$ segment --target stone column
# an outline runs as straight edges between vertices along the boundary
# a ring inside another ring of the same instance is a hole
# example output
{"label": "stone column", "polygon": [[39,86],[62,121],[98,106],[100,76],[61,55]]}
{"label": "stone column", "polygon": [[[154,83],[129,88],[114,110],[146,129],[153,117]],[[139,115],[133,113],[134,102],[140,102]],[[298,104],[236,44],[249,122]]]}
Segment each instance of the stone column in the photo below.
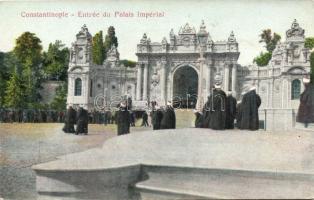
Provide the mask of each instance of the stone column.
{"label": "stone column", "polygon": [[206,98],[209,96],[211,89],[211,75],[212,65],[209,63],[208,62],[207,68],[207,72],[206,81],[207,79],[206,84],[206,95],[205,99]]}
{"label": "stone column", "polygon": [[237,97],[236,89],[237,79],[237,65],[235,64],[233,64],[232,69],[232,90],[234,97]]}
{"label": "stone column", "polygon": [[224,77],[224,89],[226,93],[229,89],[229,65],[227,64],[225,64]]}
{"label": "stone column", "polygon": [[139,63],[137,66],[138,70],[137,68],[137,79],[136,94],[136,100],[141,100],[141,96],[142,80],[142,67]]}
{"label": "stone column", "polygon": [[162,62],[161,65],[161,89],[160,87],[161,93],[161,104],[164,105],[165,105],[166,99],[166,62]]}
{"label": "stone column", "polygon": [[144,73],[143,88],[143,98],[141,99],[146,100],[147,100],[147,96],[148,92],[147,94],[148,88],[148,65],[149,64],[145,63],[144,68]]}

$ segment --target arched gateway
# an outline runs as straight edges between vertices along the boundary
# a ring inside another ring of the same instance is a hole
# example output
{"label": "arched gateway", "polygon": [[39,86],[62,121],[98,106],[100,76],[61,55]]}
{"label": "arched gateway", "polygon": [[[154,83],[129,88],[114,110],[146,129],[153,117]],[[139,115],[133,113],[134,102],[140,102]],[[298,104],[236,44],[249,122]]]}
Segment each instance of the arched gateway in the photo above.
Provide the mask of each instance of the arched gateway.
{"label": "arched gateway", "polygon": [[[211,38],[205,26],[203,21],[198,32],[187,24],[180,28],[178,35],[174,33],[173,28],[170,32],[169,43],[165,37],[162,39],[161,43],[153,42],[144,34],[138,45],[136,54],[138,58],[137,71],[136,101],[157,101],[159,105],[165,105],[165,101],[172,101],[177,104],[177,95],[181,97],[181,105],[184,107],[195,107],[200,108],[206,100],[212,86],[214,84],[213,77],[218,74],[222,77],[224,91],[232,91],[237,94],[236,85],[237,62],[239,55],[238,44],[232,31],[227,41],[214,42]],[[187,95],[192,95],[191,99],[186,99]]]}

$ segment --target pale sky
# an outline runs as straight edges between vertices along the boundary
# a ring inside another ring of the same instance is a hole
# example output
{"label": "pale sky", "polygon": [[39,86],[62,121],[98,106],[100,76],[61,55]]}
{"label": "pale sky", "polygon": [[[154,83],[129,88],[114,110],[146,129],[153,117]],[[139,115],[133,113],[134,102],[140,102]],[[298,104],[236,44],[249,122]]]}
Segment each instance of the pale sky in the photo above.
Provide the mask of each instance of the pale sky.
{"label": "pale sky", "polygon": [[[259,35],[263,29],[270,28],[275,32],[280,34],[285,41],[285,33],[290,27],[294,19],[297,19],[301,27],[305,29],[306,38],[310,36],[314,37],[314,0],[229,0],[230,1],[220,0],[213,1],[189,0],[178,1],[172,0],[155,0],[151,1],[145,0],[117,1],[43,1],[16,2],[12,1],[6,2],[0,2],[0,51],[10,51],[14,47],[15,39],[25,31],[29,31],[35,33],[41,40],[45,50],[50,42],[60,40],[69,47],[71,43],[75,41],[75,35],[80,29],[83,24],[86,24],[92,36],[101,29],[106,33],[107,29],[112,24],[116,30],[116,36],[118,37],[120,57],[126,59],[137,60],[135,55],[136,51],[136,45],[140,40],[144,32],[150,37],[152,42],[161,42],[162,38],[166,37],[169,43],[169,33],[172,27],[177,35],[180,27],[187,22],[198,31],[202,20],[204,20],[207,30],[214,41],[226,40],[233,29],[236,38],[239,44],[240,56],[238,63],[243,65],[250,64],[255,56],[264,49],[262,44],[259,43]],[[22,18],[21,12],[46,12],[44,11],[59,12],[67,12],[75,15],[67,18]],[[135,17],[131,18],[123,17],[113,17],[114,12],[132,12],[136,15],[137,11],[144,12],[164,12],[165,17],[148,19]],[[78,11],[87,12],[111,13],[111,17],[87,18],[81,18],[77,16]]]}

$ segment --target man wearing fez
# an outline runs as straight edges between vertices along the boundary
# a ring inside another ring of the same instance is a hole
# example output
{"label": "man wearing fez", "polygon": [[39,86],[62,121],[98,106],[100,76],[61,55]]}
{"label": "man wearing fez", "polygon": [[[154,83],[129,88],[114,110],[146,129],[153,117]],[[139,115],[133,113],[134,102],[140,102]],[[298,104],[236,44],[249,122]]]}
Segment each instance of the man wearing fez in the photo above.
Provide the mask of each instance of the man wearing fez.
{"label": "man wearing fez", "polygon": [[314,84],[312,84],[310,83],[310,79],[306,78],[304,78],[303,81],[305,88],[305,89],[301,95],[300,96],[300,103],[297,115],[297,117],[296,121],[302,123],[304,123],[304,125],[307,129],[308,124],[314,122]]}
{"label": "man wearing fez", "polygon": [[120,103],[119,110],[114,114],[116,114],[117,132],[118,135],[122,135],[130,133],[130,114],[127,108],[127,104],[125,102],[121,102],[123,103]]}
{"label": "man wearing fez", "polygon": [[245,93],[242,99],[241,106],[241,111],[240,109],[241,114],[240,125],[239,127],[240,129],[257,130],[259,129],[259,122],[258,109],[261,104],[261,100],[260,96],[256,93],[256,87],[254,86],[252,86],[247,93]]}
{"label": "man wearing fez", "polygon": [[173,109],[172,104],[170,100],[169,102],[168,100],[167,105],[164,109],[162,113],[163,117],[162,117],[160,129],[175,129],[176,127],[176,118],[174,108]]}
{"label": "man wearing fez", "polygon": [[210,111],[210,120],[209,127],[215,130],[223,130],[225,129],[226,115],[226,96],[225,92],[221,89],[221,84],[222,83],[218,82],[214,85],[214,88],[211,95],[210,96],[209,106],[211,110]]}
{"label": "man wearing fez", "polygon": [[82,107],[80,107],[78,111],[77,118],[77,124],[76,135],[80,134],[84,134],[87,135],[88,131],[88,111]]}
{"label": "man wearing fez", "polygon": [[76,112],[71,105],[70,105],[67,110],[65,119],[65,123],[63,129],[64,132],[67,133],[75,133],[74,125],[76,122]]}
{"label": "man wearing fez", "polygon": [[236,116],[236,114],[237,100],[232,96],[232,92],[230,91],[228,91],[226,99],[226,124],[225,128],[228,129],[233,129],[234,127],[234,120]]}

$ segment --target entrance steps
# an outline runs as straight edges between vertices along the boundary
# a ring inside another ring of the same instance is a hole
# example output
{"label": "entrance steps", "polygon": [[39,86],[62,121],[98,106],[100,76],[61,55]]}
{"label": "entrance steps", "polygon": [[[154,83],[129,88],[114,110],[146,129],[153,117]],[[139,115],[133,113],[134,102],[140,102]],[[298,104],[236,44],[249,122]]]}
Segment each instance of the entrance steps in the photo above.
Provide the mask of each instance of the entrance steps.
{"label": "entrance steps", "polygon": [[294,199],[303,198],[314,198],[314,174],[291,173],[285,172],[275,172],[253,171],[225,169],[205,169],[157,166],[153,167],[148,166],[144,166],[143,171],[147,179],[135,185],[135,190],[139,193],[142,200],[160,200],[203,199],[255,199],[259,198],[274,199],[281,199],[290,198]]}

